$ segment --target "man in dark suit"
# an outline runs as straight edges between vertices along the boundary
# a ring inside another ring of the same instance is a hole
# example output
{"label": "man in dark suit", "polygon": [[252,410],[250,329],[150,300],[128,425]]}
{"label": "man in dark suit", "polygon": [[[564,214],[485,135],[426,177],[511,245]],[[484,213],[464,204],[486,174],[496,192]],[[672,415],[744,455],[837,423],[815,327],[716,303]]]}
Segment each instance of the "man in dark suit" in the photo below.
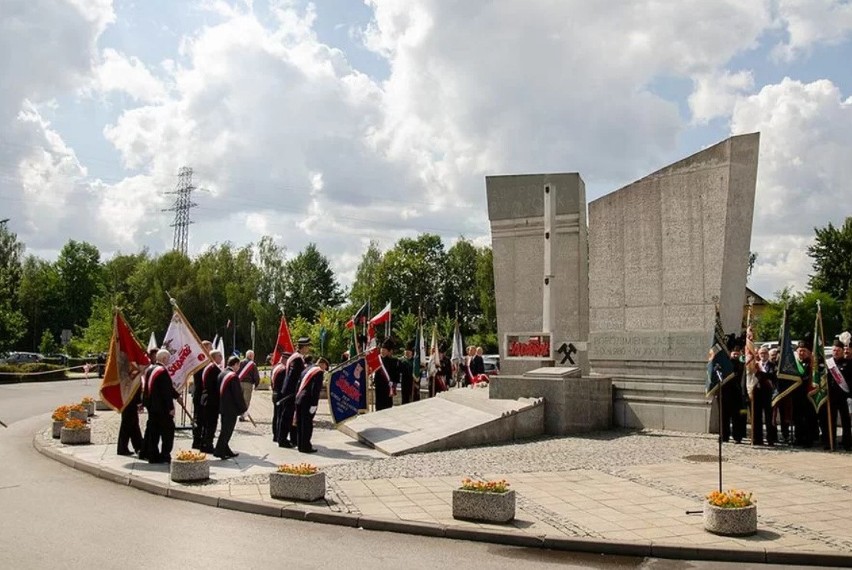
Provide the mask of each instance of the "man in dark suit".
{"label": "man in dark suit", "polygon": [[[171,459],[170,454],[173,448],[175,428],[174,419],[175,410],[174,405],[174,399],[179,396],[176,392],[166,366],[171,356],[168,350],[160,349],[156,356],[157,365],[150,368],[146,375],[145,389],[143,402],[148,411],[148,420],[146,430],[146,447],[145,452],[149,463],[168,463]],[[162,448],[159,447],[162,440]]]}
{"label": "man in dark suit", "polygon": [[[139,422],[139,411],[142,406],[142,400],[143,386],[147,374],[143,373],[140,381],[140,385],[129,401],[121,412],[121,419],[118,436],[117,447],[117,455],[128,456],[134,454],[130,450],[130,445],[132,444],[134,452],[141,455],[141,458],[146,458],[143,452],[144,446],[144,439]],[[151,363],[155,363],[157,350],[153,349],[148,351],[148,356]]]}
{"label": "man in dark suit", "polygon": [[231,356],[228,361],[227,367],[218,374],[219,396],[219,410],[221,417],[221,427],[219,437],[214,452],[215,457],[226,459],[238,456],[230,447],[229,443],[237,421],[237,417],[244,413],[247,407],[245,403],[238,373],[240,365],[240,358],[236,356]]}
{"label": "man in dark suit", "polygon": [[413,372],[414,356],[412,345],[407,345],[404,352],[404,358],[399,360],[400,380],[402,393],[401,396],[401,403],[404,405],[414,400],[414,386],[415,385]]}
{"label": "man in dark suit", "polygon": [[295,396],[297,429],[298,433],[298,451],[305,453],[313,453],[318,450],[313,448],[311,442],[313,430],[313,422],[317,409],[324,378],[324,373],[329,369],[329,362],[324,358],[320,358],[317,363],[306,368],[301,377],[299,386]]}
{"label": "man in dark suit", "polygon": [[[849,394],[842,389],[829,370],[828,375],[828,386],[829,398],[828,405],[823,405],[820,410],[819,417],[823,445],[826,449],[830,449],[828,414],[829,408],[832,416],[831,427],[836,434],[838,423],[842,426],[841,444],[844,450],[848,451],[852,450],[852,433],[850,433],[850,416],[848,406],[848,400]],[[842,378],[849,387],[848,380],[849,372],[844,373],[848,366],[844,358],[844,345],[840,340],[835,340],[832,349],[832,357]]]}
{"label": "man in dark suit", "polygon": [[210,354],[211,362],[203,370],[202,375],[200,404],[201,408],[202,437],[200,450],[207,453],[214,453],[213,445],[219,417],[219,386],[218,377],[222,369],[223,356],[219,350],[212,350]]}
{"label": "man in dark suit", "polygon": [[273,407],[272,427],[273,435],[273,441],[277,443],[279,439],[278,434],[281,410],[282,406],[278,405],[283,396],[283,387],[286,376],[286,363],[291,355],[286,352],[275,365],[271,374],[271,387]]}
{"label": "man in dark suit", "polygon": [[306,359],[310,353],[311,347],[311,340],[307,337],[300,337],[297,342],[297,351],[291,355],[286,364],[286,374],[281,393],[281,398],[278,404],[281,408],[279,419],[278,438],[278,443],[280,447],[292,448],[297,446],[297,431],[294,425],[295,409],[295,398],[301,377],[307,365]]}
{"label": "man in dark suit", "polygon": [[[192,392],[193,412],[193,417],[194,425],[192,430],[193,438],[191,447],[200,450],[203,444],[204,422],[201,403],[203,380],[203,374],[206,367],[198,370],[193,374]],[[209,357],[213,348],[211,341],[203,340],[202,345],[205,352]]]}
{"label": "man in dark suit", "polygon": [[[240,367],[238,373],[240,379],[243,395],[246,405],[246,413],[248,412],[253,394],[253,390],[257,387],[260,382],[260,376],[257,365],[254,360],[255,354],[253,350],[246,351],[246,358],[240,363]],[[245,421],[245,415],[241,415],[238,421]]]}
{"label": "man in dark suit", "polygon": [[395,343],[390,339],[386,339],[383,343],[380,351],[382,364],[382,368],[380,368],[374,373],[375,403],[376,412],[393,407],[393,391],[395,386],[400,380],[400,374],[399,361],[391,354]]}

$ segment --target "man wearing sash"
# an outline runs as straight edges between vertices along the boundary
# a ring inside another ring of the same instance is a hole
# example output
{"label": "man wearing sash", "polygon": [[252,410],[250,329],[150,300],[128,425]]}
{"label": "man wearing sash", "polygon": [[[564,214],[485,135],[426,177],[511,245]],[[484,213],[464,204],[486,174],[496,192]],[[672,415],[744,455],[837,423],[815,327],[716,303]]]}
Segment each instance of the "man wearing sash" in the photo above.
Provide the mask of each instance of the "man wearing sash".
{"label": "man wearing sash", "polygon": [[247,408],[240,385],[240,380],[237,372],[240,366],[240,360],[238,356],[233,356],[228,359],[227,367],[218,374],[219,396],[219,402],[221,418],[221,427],[219,436],[213,455],[222,459],[228,459],[239,455],[228,446],[237,421],[237,417],[245,412]]}
{"label": "man wearing sash", "polygon": [[842,431],[841,444],[844,450],[848,451],[852,450],[852,433],[850,433],[850,416],[847,402],[849,395],[848,391],[849,385],[843,370],[847,368],[844,356],[844,344],[839,340],[835,340],[832,347],[833,366],[828,366],[828,406],[824,405],[820,410],[819,415],[823,444],[826,449],[830,449],[828,410],[832,411],[830,427],[836,433],[838,416]]}
{"label": "man wearing sash", "polygon": [[816,413],[808,397],[811,387],[811,352],[813,345],[813,335],[809,332],[803,340],[799,342],[795,353],[795,363],[802,381],[800,385],[791,393],[794,434],[794,446],[808,448],[812,446],[814,435],[817,430],[816,423]]}
{"label": "man wearing sash", "polygon": [[386,339],[383,343],[380,351],[381,355],[382,367],[377,370],[374,374],[375,400],[375,407],[376,411],[391,408],[393,405],[393,389],[400,379],[399,361],[391,354],[394,346],[392,339]]}
{"label": "man wearing sash", "polygon": [[[166,366],[171,356],[169,350],[161,349],[156,354],[156,365],[147,370],[144,386],[143,401],[148,411],[148,417],[146,432],[145,452],[149,463],[169,463],[171,459],[170,454],[173,447],[175,429],[174,420],[174,399],[180,396],[176,393]],[[159,447],[162,440],[162,448]]]}
{"label": "man wearing sash", "polygon": [[286,376],[286,363],[291,355],[288,353],[284,353],[274,367],[271,374],[271,385],[273,408],[272,428],[273,432],[273,441],[278,443],[278,434],[281,410],[279,403],[283,396],[283,387]]}
{"label": "man wearing sash", "polygon": [[286,368],[286,374],[279,403],[281,410],[279,419],[278,440],[279,447],[291,448],[297,446],[297,432],[294,421],[296,406],[294,401],[301,377],[307,365],[306,358],[309,354],[311,349],[311,340],[307,337],[300,337],[297,342],[297,352],[293,353],[287,361]]}
{"label": "man wearing sash", "polygon": [[758,357],[755,374],[757,382],[753,389],[752,394],[754,405],[754,415],[753,424],[755,445],[763,445],[764,441],[763,430],[765,424],[767,445],[774,446],[777,440],[777,429],[773,422],[772,399],[774,387],[777,380],[776,373],[776,365],[770,360],[768,347],[761,347],[758,351]]}
{"label": "man wearing sash", "polygon": [[316,413],[323,383],[324,372],[328,370],[329,364],[325,358],[320,358],[315,365],[311,365],[303,372],[295,398],[296,410],[296,417],[298,436],[298,450],[303,453],[314,453],[318,450],[311,446],[314,418]]}
{"label": "man wearing sash", "polygon": [[415,386],[413,371],[414,358],[413,345],[406,345],[404,352],[404,358],[399,360],[400,379],[402,392],[401,397],[401,403],[406,404],[414,400],[414,384]]}
{"label": "man wearing sash", "polygon": [[[253,350],[246,351],[246,358],[241,362],[239,371],[238,373],[243,396],[246,406],[246,414],[248,411],[253,393],[253,391],[260,382],[260,377],[257,365],[254,360],[255,354]],[[244,414],[239,417],[239,421],[245,421],[245,416]]]}
{"label": "man wearing sash", "polygon": [[199,449],[206,453],[213,453],[213,446],[219,415],[219,393],[218,378],[223,362],[223,354],[218,350],[211,350],[210,355],[211,362],[206,365],[202,371],[201,380],[200,410],[201,440]]}
{"label": "man wearing sash", "polygon": [[[201,402],[203,382],[203,374],[206,367],[198,370],[193,374],[192,388],[193,418],[194,424],[192,429],[193,439],[191,447],[200,450],[203,444],[204,421]],[[213,347],[210,341],[204,340],[201,344],[206,354],[212,358],[211,353]]]}

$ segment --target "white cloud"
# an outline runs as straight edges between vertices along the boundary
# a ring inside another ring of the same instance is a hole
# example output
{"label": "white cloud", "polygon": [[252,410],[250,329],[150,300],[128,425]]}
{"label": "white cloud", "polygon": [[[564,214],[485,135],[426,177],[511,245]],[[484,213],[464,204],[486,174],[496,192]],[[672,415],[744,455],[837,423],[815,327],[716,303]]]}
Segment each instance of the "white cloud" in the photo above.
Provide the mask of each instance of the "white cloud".
{"label": "white cloud", "polygon": [[128,57],[108,47],[102,54],[102,61],[95,70],[94,81],[94,89],[101,92],[119,91],[126,93],[134,99],[143,102],[154,102],[163,100],[166,95],[166,88],[147,68],[143,62],[136,57]]}
{"label": "white cloud", "polygon": [[765,86],[755,95],[740,99],[735,106],[732,119],[733,134],[761,131],[761,148],[753,232],[752,249],[759,254],[754,278],[804,287],[812,261],[802,252],[813,236],[813,228],[825,226],[828,222],[841,223],[849,213],[849,181],[852,177],[852,98],[843,98],[838,87],[828,80],[820,80],[807,84],[787,78],[777,84]]}
{"label": "white cloud", "polygon": [[779,59],[788,61],[809,52],[815,44],[837,44],[852,36],[852,4],[844,0],[778,0],[778,12],[788,36],[787,41],[778,44],[773,50],[773,55]]}
{"label": "white cloud", "polygon": [[734,73],[724,70],[720,72],[698,74],[693,77],[694,91],[689,95],[688,100],[694,122],[698,124],[704,124],[717,117],[728,117],[731,113],[739,95],[748,93],[755,86],[752,71],[741,71]]}

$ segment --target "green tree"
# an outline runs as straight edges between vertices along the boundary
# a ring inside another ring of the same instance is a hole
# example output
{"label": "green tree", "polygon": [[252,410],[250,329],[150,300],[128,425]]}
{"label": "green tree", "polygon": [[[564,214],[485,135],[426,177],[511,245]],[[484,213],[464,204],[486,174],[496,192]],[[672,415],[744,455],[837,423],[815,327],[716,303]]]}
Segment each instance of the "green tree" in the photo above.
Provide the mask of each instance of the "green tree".
{"label": "green tree", "polygon": [[342,303],[344,298],[340,286],[337,282],[328,259],[319,252],[315,244],[311,243],[294,258],[286,263],[286,271],[283,303],[285,314],[302,317],[312,322],[324,307],[335,307]]}
{"label": "green tree", "polygon": [[403,349],[409,343],[413,342],[417,331],[418,319],[416,314],[412,313],[397,313],[393,318],[393,333],[400,346],[398,348]]}
{"label": "green tree", "polygon": [[417,314],[421,306],[424,318],[431,319],[440,313],[444,303],[444,284],[447,275],[446,262],[446,255],[440,236],[432,234],[420,234],[416,239],[406,238],[400,239],[395,246],[384,254],[374,279],[375,291],[373,298],[376,309],[391,301],[395,312]]}
{"label": "green tree", "polygon": [[376,291],[374,284],[374,280],[378,277],[379,267],[381,265],[383,257],[382,253],[379,249],[377,242],[371,241],[360,262],[357,268],[355,278],[349,294],[349,300],[353,313],[365,303],[369,301],[373,302]]}
{"label": "green tree", "polygon": [[17,299],[18,287],[21,279],[22,269],[21,259],[24,251],[24,244],[17,239],[17,235],[9,230],[5,221],[0,224],[0,352],[13,348],[24,335],[26,331],[26,320],[13,302]]}
{"label": "green tree", "polygon": [[842,226],[835,228],[831,222],[824,228],[815,228],[815,237],[814,244],[808,247],[808,255],[814,259],[813,265],[814,273],[810,276],[809,283],[812,290],[824,291],[837,300],[841,301],[845,300],[852,281],[852,217],[848,217]]}
{"label": "green tree", "polygon": [[277,338],[277,333],[281,315],[281,307],[284,298],[285,248],[276,244],[271,236],[264,236],[260,241],[257,248],[257,289],[256,298],[251,303],[251,309],[257,324],[257,345],[258,353],[262,354],[273,349]]}
{"label": "green tree", "polygon": [[171,251],[158,257],[139,263],[128,280],[129,296],[128,305],[133,307],[133,313],[138,314],[138,321],[132,323],[137,334],[144,337],[153,331],[160,340],[167,329],[173,312],[166,291],[172,294],[195,328],[199,324],[192,319],[197,315],[191,313],[200,303],[193,265],[188,257],[179,252]]}
{"label": "green tree", "polygon": [[61,324],[63,328],[73,329],[75,327],[85,325],[91,312],[92,302],[96,295],[100,293],[103,282],[99,251],[94,245],[84,242],[69,240],[61,250],[56,262],[56,266],[59,278],[59,288],[62,300],[61,311]]}
{"label": "green tree", "polygon": [[492,334],[496,336],[497,325],[496,320],[496,303],[493,264],[493,250],[489,247],[483,247],[479,252],[476,269],[476,286],[481,318],[477,329],[480,334],[485,335]]}
{"label": "green tree", "polygon": [[31,255],[24,260],[20,285],[18,292],[18,305],[26,321],[25,345],[30,350],[36,350],[40,341],[40,336],[44,330],[49,330],[54,336],[58,336],[61,332],[60,314],[63,301],[59,285],[59,276],[55,265]]}
{"label": "green tree", "polygon": [[482,315],[477,288],[477,269],[479,253],[472,243],[462,237],[447,251],[446,260],[446,278],[444,285],[443,313],[450,315],[458,314],[462,334],[466,334],[474,330],[474,326]]}
{"label": "green tree", "polygon": [[811,291],[804,293],[795,293],[790,288],[786,288],[776,294],[776,299],[771,301],[755,325],[755,333],[759,340],[777,340],[780,335],[780,331],[783,318],[784,307],[787,307],[790,334],[793,339],[802,339],[807,335],[813,333],[818,301],[821,305],[823,328],[827,339],[831,339],[842,331],[843,320],[840,303],[827,293],[816,291]]}
{"label": "green tree", "polygon": [[51,354],[57,352],[57,344],[55,339],[52,333],[48,330],[44,330],[42,334],[39,346],[39,351],[43,354]]}

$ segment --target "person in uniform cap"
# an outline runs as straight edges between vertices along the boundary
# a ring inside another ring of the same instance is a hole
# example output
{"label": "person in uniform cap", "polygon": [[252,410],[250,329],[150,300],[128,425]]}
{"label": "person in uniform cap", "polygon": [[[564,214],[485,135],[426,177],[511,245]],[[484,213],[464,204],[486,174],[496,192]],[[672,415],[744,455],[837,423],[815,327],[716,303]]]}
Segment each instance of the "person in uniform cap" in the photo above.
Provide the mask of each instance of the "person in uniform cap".
{"label": "person in uniform cap", "polygon": [[316,413],[323,383],[324,373],[329,369],[329,362],[324,358],[319,358],[316,364],[312,364],[305,369],[300,378],[300,383],[295,396],[298,451],[305,453],[313,453],[317,451],[311,444],[314,418]]}
{"label": "person in uniform cap", "polygon": [[721,387],[722,427],[722,442],[728,442],[732,436],[734,440],[738,445],[746,435],[747,416],[742,414],[745,404],[743,386],[743,372],[744,366],[740,357],[743,344],[742,339],[733,335],[728,335],[728,344],[731,360],[734,366],[734,376]]}
{"label": "person in uniform cap", "polygon": [[295,414],[295,398],[301,377],[307,365],[306,358],[310,353],[311,347],[311,340],[307,337],[300,337],[297,342],[297,351],[291,355],[287,361],[285,377],[281,392],[281,398],[277,404],[282,407],[279,418],[278,443],[280,447],[292,448],[297,446],[297,431],[294,424]]}
{"label": "person in uniform cap", "polygon": [[227,367],[218,374],[219,395],[219,412],[221,416],[221,427],[219,437],[214,450],[214,455],[222,459],[226,459],[238,456],[230,447],[229,443],[237,421],[237,417],[245,412],[247,408],[240,385],[240,380],[237,372],[240,366],[240,357],[233,356],[228,359]]}
{"label": "person in uniform cap", "polygon": [[[246,358],[240,363],[240,367],[238,374],[243,395],[246,406],[246,414],[248,411],[254,390],[260,382],[260,376],[258,368],[254,360],[255,354],[253,350],[246,351]],[[245,414],[239,416],[239,421],[245,421]]]}
{"label": "person in uniform cap", "polygon": [[400,380],[400,375],[399,362],[392,354],[394,346],[392,339],[388,338],[383,342],[380,350],[382,367],[375,371],[373,377],[375,393],[375,407],[376,411],[391,408],[393,405],[393,393],[395,386]]}
{"label": "person in uniform cap", "polygon": [[279,403],[283,396],[283,387],[286,376],[286,364],[292,353],[283,353],[280,357],[278,362],[275,363],[271,374],[271,385],[273,408],[272,428],[273,434],[273,441],[277,443],[281,409]]}
{"label": "person in uniform cap", "polygon": [[777,369],[776,364],[770,360],[769,349],[763,345],[758,351],[755,374],[757,383],[753,390],[753,408],[754,414],[753,425],[754,435],[753,439],[755,445],[764,445],[764,426],[765,428],[767,445],[774,446],[777,439],[777,430],[773,420],[772,406],[771,404],[773,391],[775,386]]}
{"label": "person in uniform cap", "polygon": [[799,341],[795,354],[795,362],[802,383],[791,393],[793,421],[793,437],[795,446],[806,448],[811,447],[817,430],[816,414],[813,406],[809,401],[808,394],[811,388],[811,361],[813,345],[813,333],[808,333],[803,340]]}

